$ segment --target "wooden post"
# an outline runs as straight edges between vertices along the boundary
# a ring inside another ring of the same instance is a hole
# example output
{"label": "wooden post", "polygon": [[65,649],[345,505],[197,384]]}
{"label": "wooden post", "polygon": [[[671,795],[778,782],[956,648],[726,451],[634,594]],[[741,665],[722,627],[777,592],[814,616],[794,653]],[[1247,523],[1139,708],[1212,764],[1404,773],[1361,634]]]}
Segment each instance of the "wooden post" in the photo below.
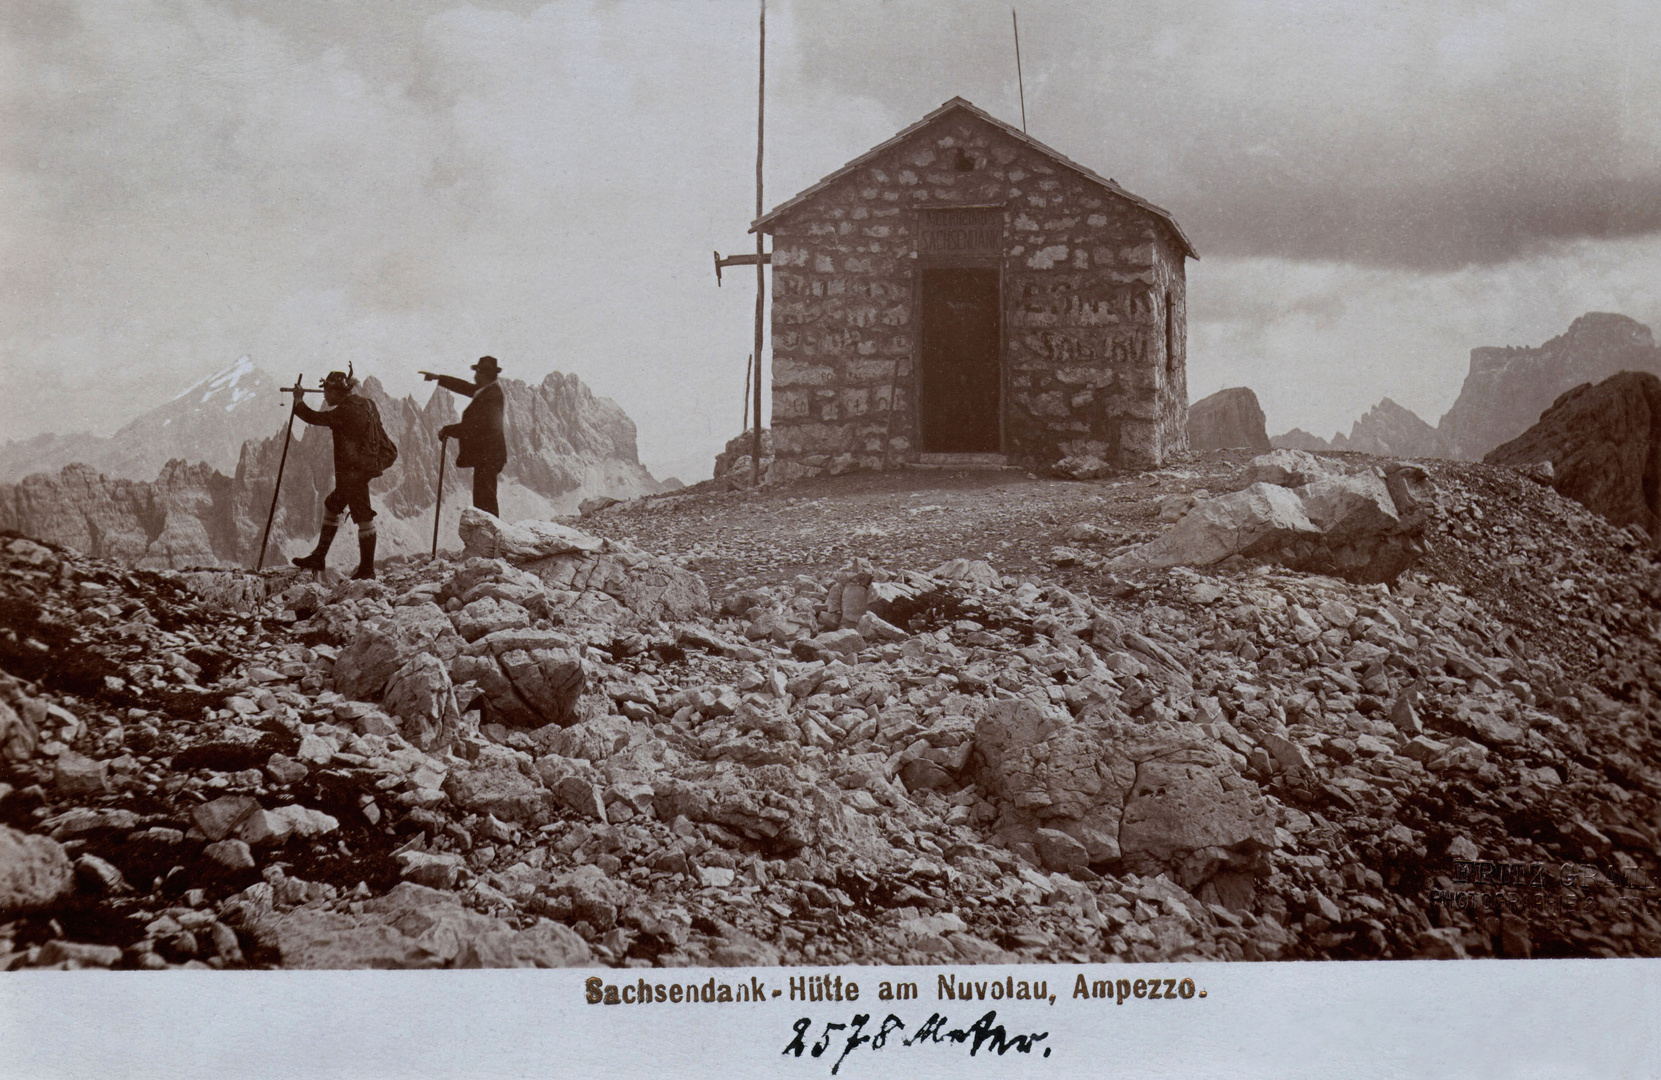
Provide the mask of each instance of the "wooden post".
{"label": "wooden post", "polygon": [[[753,404],[754,432],[752,448],[752,484],[759,488],[762,454],[762,362],[765,278],[765,268],[760,258],[763,254],[764,232],[756,229],[757,285],[754,330],[754,393]],[[758,134],[756,168],[756,219],[760,219],[763,214],[763,155],[765,64],[765,0],[760,0],[758,98]]]}
{"label": "wooden post", "polygon": [[749,430],[749,418],[751,387],[751,381],[754,362],[754,355],[747,356],[746,379],[744,391],[743,424],[741,428],[741,433]]}
{"label": "wooden post", "polygon": [[894,417],[897,410],[897,403],[896,399],[899,374],[900,359],[896,355],[893,365],[890,387],[890,396],[888,402],[888,418],[883,450],[883,470],[887,471],[889,467]]}

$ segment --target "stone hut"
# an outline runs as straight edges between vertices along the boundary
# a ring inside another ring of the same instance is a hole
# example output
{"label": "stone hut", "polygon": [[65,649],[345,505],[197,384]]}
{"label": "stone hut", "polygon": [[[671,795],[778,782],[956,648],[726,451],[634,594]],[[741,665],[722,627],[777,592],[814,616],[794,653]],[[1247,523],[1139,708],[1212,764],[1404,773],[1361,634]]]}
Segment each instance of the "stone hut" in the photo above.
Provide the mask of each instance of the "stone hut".
{"label": "stone hut", "polygon": [[1036,467],[1067,457],[1093,456],[1127,467],[1158,466],[1187,443],[1185,260],[1198,254],[1169,213],[957,97],[760,218],[751,228],[772,235],[772,481],[918,462],[961,463],[1004,460]]}

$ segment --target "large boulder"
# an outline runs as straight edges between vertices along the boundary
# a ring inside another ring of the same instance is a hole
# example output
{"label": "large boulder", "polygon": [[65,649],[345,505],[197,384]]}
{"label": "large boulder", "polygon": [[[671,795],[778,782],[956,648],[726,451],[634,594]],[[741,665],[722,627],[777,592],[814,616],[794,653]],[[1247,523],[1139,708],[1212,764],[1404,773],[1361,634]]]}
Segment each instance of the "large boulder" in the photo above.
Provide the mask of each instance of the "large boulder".
{"label": "large boulder", "polygon": [[74,884],[74,871],[66,852],[60,844],[47,837],[23,833],[8,826],[0,825],[0,914],[27,911],[47,907],[70,891]]}
{"label": "large boulder", "polygon": [[553,723],[566,728],[582,720],[579,703],[587,682],[581,647],[568,637],[552,631],[506,630],[486,635],[466,647],[450,664],[450,676],[455,682],[474,682],[485,722],[516,728],[539,728]]}
{"label": "large boulder", "polygon": [[333,673],[334,688],[347,697],[362,700],[375,700],[383,693],[392,677],[414,657],[427,653],[444,661],[456,656],[467,645],[443,610],[431,602],[395,607],[391,614],[361,626],[354,638],[337,658]]}
{"label": "large boulder", "polygon": [[1178,565],[1210,565],[1234,555],[1250,555],[1271,550],[1295,539],[1319,537],[1320,529],[1311,522],[1298,494],[1287,488],[1259,481],[1244,489],[1199,503],[1164,535],[1109,563],[1110,568],[1163,567]]}
{"label": "large boulder", "polygon": [[1107,565],[1116,569],[1158,568],[1179,565],[1207,566],[1235,556],[1260,558],[1300,570],[1330,573],[1357,582],[1392,581],[1414,561],[1420,550],[1415,540],[1424,527],[1431,495],[1428,475],[1418,466],[1392,463],[1381,473],[1369,468],[1354,469],[1300,450],[1280,449],[1253,459],[1248,473],[1254,482],[1244,489],[1198,503],[1165,534],[1122,555]]}
{"label": "large boulder", "polygon": [[1221,390],[1189,406],[1189,447],[1195,451],[1237,448],[1265,451],[1272,449],[1265,425],[1265,416],[1253,391],[1245,386]]}
{"label": "large boulder", "polygon": [[1039,835],[1041,829],[1063,833],[1080,843],[1090,864],[1111,864],[1143,875],[1166,872],[1191,892],[1220,871],[1247,872],[1261,869],[1261,855],[1274,845],[1274,820],[1257,787],[1230,769],[1215,744],[1195,726],[1167,723],[1137,724],[1100,711],[1074,719],[1062,708],[1043,708],[1022,699],[991,702],[975,725],[976,781],[998,808],[1005,833],[1044,841],[1045,851],[1059,848],[1054,837]]}
{"label": "large boulder", "polygon": [[1637,525],[1653,537],[1661,537],[1661,380],[1652,374],[1626,371],[1598,383],[1579,386],[1558,397],[1533,427],[1487,454],[1484,460],[1491,464],[1519,466],[1551,462],[1553,488],[1618,526]]}
{"label": "large boulder", "polygon": [[1307,518],[1329,543],[1342,543],[1363,535],[1396,532],[1402,523],[1385,480],[1371,471],[1345,476],[1329,476],[1296,488]]}
{"label": "large boulder", "polygon": [[1319,542],[1298,544],[1277,553],[1277,561],[1296,569],[1334,574],[1356,582],[1392,581],[1416,560],[1420,550],[1415,538],[1422,532],[1429,493],[1429,478],[1418,466],[1393,464],[1384,478],[1370,471],[1318,480],[1297,489],[1311,520],[1322,532]]}
{"label": "large boulder", "polygon": [[458,767],[451,770],[444,781],[444,789],[456,806],[463,810],[479,814],[491,814],[504,821],[537,822],[544,806],[542,787],[511,764],[489,763],[483,767],[471,768]]}
{"label": "large boulder", "polygon": [[1260,482],[1287,487],[1297,487],[1332,477],[1345,475],[1347,471],[1340,460],[1325,458],[1305,450],[1285,448],[1279,448],[1254,457],[1248,465],[1248,476],[1251,482]]}
{"label": "large boulder", "polygon": [[460,709],[448,670],[442,660],[430,653],[421,653],[411,658],[389,678],[383,701],[384,710],[399,720],[401,732],[406,739],[422,750],[432,752],[450,746],[460,729]]}

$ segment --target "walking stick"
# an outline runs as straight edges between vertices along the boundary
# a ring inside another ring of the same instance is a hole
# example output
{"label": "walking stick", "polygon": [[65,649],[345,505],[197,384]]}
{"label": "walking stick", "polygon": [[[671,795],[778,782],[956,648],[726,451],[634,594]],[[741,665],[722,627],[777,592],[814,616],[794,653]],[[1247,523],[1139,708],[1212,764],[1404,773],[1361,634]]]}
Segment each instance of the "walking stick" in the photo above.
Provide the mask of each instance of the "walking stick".
{"label": "walking stick", "polygon": [[436,558],[436,552],[442,503],[443,482],[446,458],[447,442],[446,437],[441,436],[440,462],[435,503],[435,514],[431,557]]}
{"label": "walking stick", "polygon": [[[295,412],[291,409],[284,435],[284,440],[268,518],[264,531],[258,560],[254,569],[256,573],[263,569],[263,564],[280,492],[280,486],[286,464],[286,457],[292,435],[292,426]],[[302,387],[303,375],[297,375],[296,384],[290,388],[281,388],[280,392],[293,393],[295,402],[300,401],[305,393],[310,392]]]}

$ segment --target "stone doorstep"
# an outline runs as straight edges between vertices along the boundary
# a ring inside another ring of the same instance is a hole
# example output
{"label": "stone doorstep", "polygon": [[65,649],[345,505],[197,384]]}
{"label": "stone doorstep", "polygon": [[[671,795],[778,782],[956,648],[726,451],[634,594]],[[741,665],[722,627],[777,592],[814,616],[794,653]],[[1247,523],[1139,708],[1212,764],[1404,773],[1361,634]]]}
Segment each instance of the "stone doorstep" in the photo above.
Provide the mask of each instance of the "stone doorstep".
{"label": "stone doorstep", "polygon": [[905,463],[908,468],[934,469],[1003,469],[1012,468],[1007,455],[996,453],[924,453],[916,455],[915,459]]}

